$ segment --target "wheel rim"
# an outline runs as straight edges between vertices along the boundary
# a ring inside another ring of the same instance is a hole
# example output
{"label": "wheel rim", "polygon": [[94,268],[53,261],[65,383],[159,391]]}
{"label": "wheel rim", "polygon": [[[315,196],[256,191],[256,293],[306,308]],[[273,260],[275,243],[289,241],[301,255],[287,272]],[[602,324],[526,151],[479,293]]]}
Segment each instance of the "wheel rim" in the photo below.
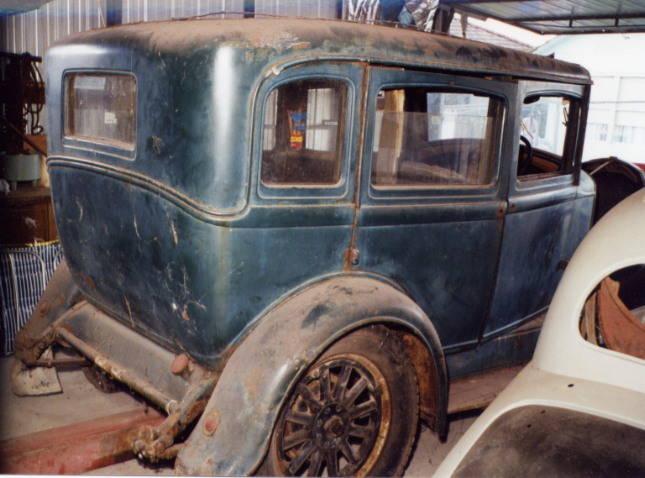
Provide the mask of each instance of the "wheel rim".
{"label": "wheel rim", "polygon": [[276,447],[277,463],[282,473],[289,476],[363,476],[367,474],[380,454],[390,425],[390,395],[385,378],[375,365],[364,357],[351,354],[343,354],[316,364],[298,384],[280,416],[274,437]]}

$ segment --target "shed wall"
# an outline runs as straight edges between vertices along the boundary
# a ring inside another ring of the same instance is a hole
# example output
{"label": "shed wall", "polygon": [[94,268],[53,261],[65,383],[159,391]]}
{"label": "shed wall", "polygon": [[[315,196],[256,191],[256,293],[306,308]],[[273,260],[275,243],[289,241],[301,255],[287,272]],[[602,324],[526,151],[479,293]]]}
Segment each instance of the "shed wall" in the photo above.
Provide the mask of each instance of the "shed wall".
{"label": "shed wall", "polygon": [[[106,26],[106,8],[107,0],[54,0],[37,9],[24,13],[0,18],[0,51],[19,53],[27,52],[36,56],[43,56],[47,48],[58,40],[70,34]],[[244,0],[122,0],[123,10],[122,23],[130,23],[155,21],[215,13],[214,17],[232,16],[239,17],[244,10]],[[337,0],[255,0],[255,12],[261,14],[318,18],[336,18]]]}

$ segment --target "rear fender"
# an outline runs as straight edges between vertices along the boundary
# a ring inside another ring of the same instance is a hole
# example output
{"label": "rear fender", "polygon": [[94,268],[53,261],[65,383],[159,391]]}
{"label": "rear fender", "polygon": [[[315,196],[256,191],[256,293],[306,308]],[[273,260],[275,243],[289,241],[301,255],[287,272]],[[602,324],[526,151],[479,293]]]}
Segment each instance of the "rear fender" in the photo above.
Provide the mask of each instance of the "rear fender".
{"label": "rear fender", "polygon": [[447,399],[447,384],[445,364],[438,335],[427,316],[408,296],[386,283],[366,277],[338,277],[313,285],[294,295],[266,314],[243,340],[228,361],[204,412],[176,461],[176,469],[183,474],[198,475],[239,476],[253,473],[261,463],[268,447],[270,435],[283,402],[300,376],[331,343],[355,329],[373,323],[390,325],[400,331],[405,330],[409,339],[425,346],[436,382],[434,401],[436,412],[436,431],[445,430]]}

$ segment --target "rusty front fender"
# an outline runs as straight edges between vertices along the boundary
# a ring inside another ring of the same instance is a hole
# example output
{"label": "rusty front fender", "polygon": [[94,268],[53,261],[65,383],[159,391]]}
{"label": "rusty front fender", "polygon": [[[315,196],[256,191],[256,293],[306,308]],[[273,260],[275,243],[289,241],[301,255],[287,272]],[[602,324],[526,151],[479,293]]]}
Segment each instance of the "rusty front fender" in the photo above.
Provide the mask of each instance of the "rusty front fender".
{"label": "rusty front fender", "polygon": [[423,342],[429,353],[436,378],[436,431],[445,431],[447,400],[447,382],[445,365],[438,336],[431,322],[420,308],[406,295],[388,284],[371,278],[353,276],[329,279],[311,286],[296,294],[266,314],[240,344],[227,363],[204,413],[177,458],[176,468],[181,474],[200,475],[235,476],[252,474],[262,462],[277,415],[291,388],[308,366],[334,341],[353,330],[371,323],[382,323],[395,325],[412,333]]}

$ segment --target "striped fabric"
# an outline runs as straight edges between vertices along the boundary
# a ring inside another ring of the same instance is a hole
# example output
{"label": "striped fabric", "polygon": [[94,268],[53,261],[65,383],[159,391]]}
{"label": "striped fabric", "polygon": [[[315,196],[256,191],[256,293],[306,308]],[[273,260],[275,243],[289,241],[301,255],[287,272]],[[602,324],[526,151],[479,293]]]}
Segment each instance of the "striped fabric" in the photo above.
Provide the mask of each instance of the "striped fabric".
{"label": "striped fabric", "polygon": [[17,332],[26,322],[35,308],[40,297],[47,283],[63,256],[60,244],[56,242],[50,244],[8,249],[0,249],[0,303],[1,307],[0,328],[0,356],[11,354],[13,350],[14,339]]}

